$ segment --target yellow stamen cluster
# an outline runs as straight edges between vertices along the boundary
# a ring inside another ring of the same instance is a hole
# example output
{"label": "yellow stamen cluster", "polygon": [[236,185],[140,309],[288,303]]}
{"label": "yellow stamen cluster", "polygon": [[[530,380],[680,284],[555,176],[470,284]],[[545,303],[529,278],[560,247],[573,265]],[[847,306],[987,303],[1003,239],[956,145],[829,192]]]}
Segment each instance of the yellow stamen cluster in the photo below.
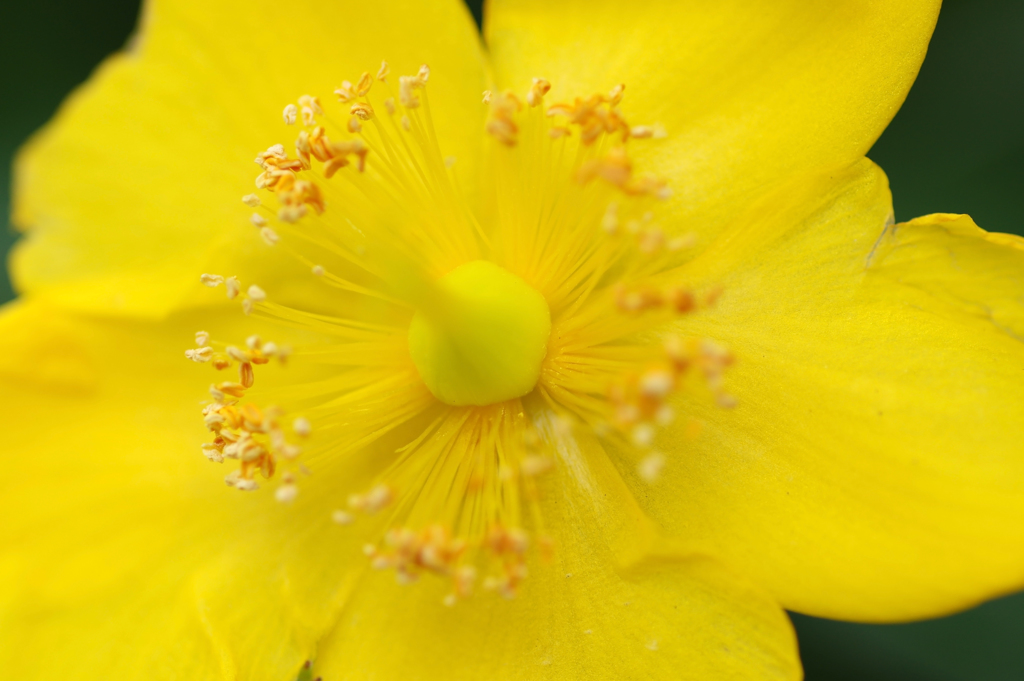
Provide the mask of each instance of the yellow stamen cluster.
{"label": "yellow stamen cluster", "polygon": [[579,181],[585,183],[597,179],[601,179],[613,185],[629,196],[654,196],[661,199],[666,199],[671,196],[671,192],[666,185],[665,181],[653,175],[645,175],[637,176],[634,172],[633,164],[623,147],[613,147],[604,158],[593,159],[582,166],[579,171],[578,177]]}
{"label": "yellow stamen cluster", "polygon": [[[238,278],[204,273],[201,283],[212,288],[224,284],[229,300],[241,297],[243,311],[336,340],[302,349],[302,362],[322,362],[327,369],[305,396],[285,398],[288,411],[309,414],[332,440],[303,454],[303,459],[356,457],[403,424],[424,423],[418,437],[379,459],[368,487],[338,479],[338,492],[348,502],[330,514],[339,526],[376,528],[364,551],[374,568],[392,570],[401,582],[413,582],[426,573],[451,580],[450,605],[480,589],[511,597],[521,588],[531,556],[551,551],[540,510],[538,478],[556,468],[560,449],[555,443],[581,426],[631,444],[644,456],[636,468],[641,479],[654,480],[667,461],[652,448],[656,429],[674,418],[668,401],[690,374],[701,374],[725,406],[721,377],[732,357],[705,341],[672,339],[661,349],[647,339],[661,327],[711,304],[717,292],[697,294],[667,275],[683,261],[694,237],[666,232],[656,224],[657,202],[670,196],[664,180],[638,172],[626,150],[627,142],[664,137],[661,126],[630,126],[620,108],[625,87],[545,107],[552,83],[536,77],[524,94],[484,92],[494,172],[490,214],[476,215],[458,187],[456,159],[444,155],[432,121],[428,67],[393,80],[386,61],[374,76],[368,71],[334,89],[345,123],[335,124],[315,96],[305,95],[282,110],[285,124],[300,126],[291,158],[280,143],[258,154],[257,191],[241,199],[263,241],[298,259],[320,284],[340,293],[336,316],[329,314],[336,296],[326,295],[307,311],[273,301],[254,283],[244,290]],[[441,284],[450,273],[478,261],[513,275],[547,304],[551,330],[534,349],[543,360],[533,392],[491,403],[441,399],[425,376],[437,369],[437,385],[473,380],[462,364],[413,357],[408,340],[414,320],[423,317],[443,331],[463,329],[458,341],[500,345],[492,355],[499,364],[510,334],[473,335]],[[259,340],[218,350],[201,331],[187,359],[222,369],[239,365],[239,380],[215,384],[203,416],[215,439],[203,447],[210,460],[238,459],[240,466],[226,480],[238,489],[256,489],[255,478],[288,468],[275,495],[280,502],[295,499],[298,446],[284,434],[282,410],[242,402],[255,380],[253,368],[288,352]],[[298,418],[292,425],[296,438],[309,436],[309,421]]]}
{"label": "yellow stamen cluster", "polygon": [[[203,408],[204,425],[214,434],[214,441],[202,445],[203,454],[211,461],[221,463],[226,459],[237,459],[241,465],[224,479],[228,485],[244,491],[251,491],[259,488],[254,478],[258,472],[266,479],[272,478],[282,460],[294,461],[302,451],[298,446],[289,442],[280,424],[283,411],[273,406],[264,410],[253,404],[240,404],[246,392],[255,382],[254,365],[268,364],[274,357],[284,362],[289,351],[271,342],[263,343],[258,336],[248,337],[245,349],[227,345],[222,352],[216,352],[207,344],[210,339],[208,332],[200,331],[196,333],[197,348],[185,350],[186,357],[197,362],[211,362],[216,370],[225,370],[237,362],[239,373],[239,381],[224,381],[211,385],[209,391],[213,401]],[[294,473],[286,473],[283,477],[284,484],[278,491],[278,499],[288,502],[295,497]],[[307,437],[310,432],[309,422],[304,419],[297,419],[292,426],[297,437]]]}

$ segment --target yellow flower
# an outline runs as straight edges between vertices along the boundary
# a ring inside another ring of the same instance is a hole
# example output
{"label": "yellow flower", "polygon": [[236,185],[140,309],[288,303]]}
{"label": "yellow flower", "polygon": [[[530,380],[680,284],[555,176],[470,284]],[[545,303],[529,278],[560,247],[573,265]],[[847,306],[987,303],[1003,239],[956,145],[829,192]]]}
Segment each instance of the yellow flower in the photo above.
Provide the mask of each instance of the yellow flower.
{"label": "yellow flower", "polygon": [[841,619],[888,621],[942,614],[1019,587],[1024,573],[1024,397],[1024,240],[982,231],[965,216],[934,215],[895,226],[885,175],[863,156],[900,105],[923,58],[938,2],[712,3],[492,0],[485,25],[486,51],[459,1],[379,3],[153,0],[128,51],[110,59],[22,155],[14,220],[28,232],[11,265],[23,298],[0,315],[4,472],[0,489],[0,672],[15,679],[293,679],[299,671],[334,679],[448,679],[799,678],[801,668],[784,608]]}

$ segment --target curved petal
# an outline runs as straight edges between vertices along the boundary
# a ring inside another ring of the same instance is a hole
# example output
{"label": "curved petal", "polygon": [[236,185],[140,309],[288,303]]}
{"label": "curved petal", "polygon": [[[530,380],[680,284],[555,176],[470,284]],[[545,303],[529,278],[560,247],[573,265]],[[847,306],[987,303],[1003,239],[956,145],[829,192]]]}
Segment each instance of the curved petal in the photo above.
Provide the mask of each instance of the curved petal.
{"label": "curved petal", "polygon": [[673,535],[708,547],[776,594],[787,608],[833,618],[884,621],[939,615],[1024,586],[1024,409],[1024,239],[982,232],[966,217],[934,215],[893,227],[887,178],[874,164],[864,161],[846,171],[802,179],[756,206],[688,269],[693,280],[721,283],[725,291],[716,309],[689,320],[686,331],[721,342],[739,358],[724,380],[739,402],[734,410],[716,409],[707,399],[689,398],[681,408],[705,424],[700,436],[687,441],[679,432],[667,439],[673,456],[656,488],[645,494],[649,510]]}
{"label": "curved petal", "polygon": [[669,208],[679,224],[710,239],[735,213],[769,186],[791,174],[819,167],[850,163],[866,153],[899,108],[920,67],[938,14],[939,0],[917,0],[895,3],[882,0],[845,0],[818,4],[801,0],[704,2],[582,0],[551,2],[543,0],[490,0],[487,7],[485,34],[500,86],[525,91],[532,77],[542,76],[553,82],[552,101],[602,91],[621,81],[627,85],[622,108],[632,123],[663,123],[669,138],[659,141],[638,140],[631,150],[641,167],[667,177],[674,192]]}
{"label": "curved petal", "polygon": [[292,679],[311,654],[346,594],[349,557],[358,556],[359,544],[341,534],[328,518],[334,488],[314,475],[292,506],[282,507],[269,493],[241,494],[219,482],[225,471],[205,461],[197,448],[206,438],[198,415],[203,381],[182,357],[177,339],[188,340],[199,324],[211,328],[211,318],[176,318],[164,324],[100,322],[66,317],[41,304],[19,303],[0,314],[0,412],[5,420],[0,490],[0,628],[0,677],[27,679]]}
{"label": "curved petal", "polygon": [[[22,679],[290,679],[314,652],[326,678],[418,678],[615,678],[649,672],[659,678],[799,678],[793,630],[774,601],[703,556],[654,556],[616,573],[624,545],[646,538],[646,521],[601,450],[591,445],[585,455],[568,443],[561,453],[561,475],[547,480],[545,515],[559,547],[555,564],[536,564],[522,597],[510,603],[481,595],[450,610],[441,605],[441,579],[399,588],[387,574],[367,571],[358,547],[362,537],[328,525],[325,512],[337,490],[319,470],[292,507],[282,507],[264,494],[242,495],[217,483],[196,448],[203,439],[192,394],[196,382],[182,366],[173,339],[210,320],[177,316],[162,324],[84,320],[58,315],[44,305],[24,303],[8,308],[0,319],[0,410],[8,418],[0,490],[0,625],[0,675]],[[20,368],[52,362],[36,375]]]}
{"label": "curved petal", "polygon": [[391,575],[371,571],[356,585],[333,633],[322,643],[313,672],[331,681],[366,678],[390,679],[510,680],[697,679],[799,679],[801,674],[794,638],[787,617],[771,599],[705,556],[648,556],[616,572],[620,554],[610,543],[616,534],[643,535],[642,520],[622,512],[634,506],[622,484],[610,484],[615,474],[599,446],[579,447],[566,440],[554,472],[546,476],[542,499],[544,523],[556,543],[552,560],[535,562],[514,600],[503,601],[493,593],[477,593],[449,608],[441,603],[448,587],[435,580],[400,586]]}
{"label": "curved petal", "polygon": [[433,116],[444,153],[456,156],[465,181],[474,177],[480,138],[463,134],[467,125],[483,125],[479,94],[485,86],[485,66],[473,20],[460,0],[407,0],[389,3],[244,1],[152,0],[145,7],[140,35],[125,52],[111,57],[82,89],[73,95],[55,118],[23,151],[17,163],[14,222],[29,235],[15,250],[11,267],[16,288],[74,308],[157,317],[189,299],[199,274],[206,271],[245,275],[279,267],[252,230],[241,196],[253,191],[255,153],[281,141],[290,149],[297,130],[282,123],[283,106],[306,93],[320,96],[328,115],[344,122],[347,117],[331,92],[344,79],[356,80],[363,71],[375,72],[383,57],[389,60],[393,79],[430,63]]}

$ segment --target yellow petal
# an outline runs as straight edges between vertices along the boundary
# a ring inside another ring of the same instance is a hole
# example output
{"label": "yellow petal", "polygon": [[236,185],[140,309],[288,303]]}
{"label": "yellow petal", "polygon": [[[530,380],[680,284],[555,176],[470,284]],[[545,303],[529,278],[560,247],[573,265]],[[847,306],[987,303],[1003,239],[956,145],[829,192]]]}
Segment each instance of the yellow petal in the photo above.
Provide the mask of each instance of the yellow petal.
{"label": "yellow petal", "polygon": [[[220,483],[227,469],[205,461],[197,447],[206,439],[198,413],[210,367],[193,365],[181,356],[197,328],[214,328],[210,318],[175,318],[164,324],[91,321],[62,316],[41,304],[19,303],[0,314],[0,407],[4,438],[0,499],[0,675],[4,679],[292,679],[333,620],[333,612],[344,599],[346,567],[360,548],[329,522],[332,489],[325,476],[311,476],[300,497],[287,508],[274,501],[271,488],[245,495]],[[9,368],[40,361],[52,362],[37,379]]]}
{"label": "yellow petal", "polygon": [[717,409],[704,397],[691,397],[679,410],[704,422],[702,434],[690,441],[676,434],[663,476],[646,496],[649,510],[673,535],[712,549],[776,594],[787,608],[835,618],[881,621],[939,615],[1024,585],[1024,397],[1024,251],[1020,237],[984,233],[965,217],[935,215],[892,227],[890,194],[883,172],[865,160],[848,171],[800,179],[741,218],[688,271],[694,280],[720,283],[726,289],[717,308],[687,322],[686,331],[718,341],[736,353],[738,363],[726,374],[726,388],[739,399],[735,410]]}
{"label": "yellow petal", "polygon": [[[627,543],[647,544],[646,521],[607,459],[591,439],[583,451],[567,441],[560,452],[560,474],[546,481],[546,519],[557,543],[555,563],[537,563],[521,599],[508,603],[490,594],[446,609],[441,579],[398,588],[389,574],[367,572],[357,545],[362,536],[330,525],[326,512],[338,490],[329,471],[317,470],[292,506],[282,507],[265,494],[243,495],[218,483],[218,468],[201,459],[196,445],[205,438],[197,419],[195,379],[174,340],[213,326],[208,318],[176,316],[160,324],[61,317],[45,305],[21,303],[0,315],[0,339],[12,339],[13,325],[81,362],[74,385],[0,374],[0,411],[5,417],[4,475],[0,483],[0,623],[0,677],[24,679],[292,679],[303,661],[316,654],[326,678],[484,678],[617,678],[641,672],[659,678],[799,678],[794,637],[783,611],[767,596],[703,556],[654,556],[616,574]],[[4,343],[0,357],[27,362],[40,357],[29,342]]]}
{"label": "yellow petal", "polygon": [[670,206],[680,228],[710,237],[749,200],[783,177],[824,165],[849,163],[866,153],[899,108],[919,68],[938,13],[939,0],[907,1],[855,0],[821,3],[792,0],[769,2],[616,2],[612,0],[493,0],[488,3],[485,32],[500,85],[523,93],[535,75],[549,79],[553,86],[548,102],[609,90],[618,83],[627,84],[621,108],[632,125],[661,123],[669,134],[666,140],[638,140],[630,145],[640,168],[666,176],[674,193]]}
{"label": "yellow petal", "polygon": [[367,572],[354,589],[333,633],[322,643],[313,672],[333,681],[371,677],[384,681],[442,679],[454,681],[499,680],[708,679],[799,679],[801,675],[794,638],[786,615],[765,595],[705,556],[652,556],[616,572],[617,554],[607,543],[611,536],[638,527],[622,510],[633,505],[625,489],[610,483],[606,455],[593,443],[579,448],[567,442],[560,450],[558,465],[545,479],[542,502],[545,525],[556,542],[552,560],[534,562],[515,599],[505,601],[494,593],[480,592],[447,608],[442,601],[449,587],[435,578],[401,586],[390,573]]}
{"label": "yellow petal", "polygon": [[331,92],[345,79],[355,82],[363,70],[375,74],[383,57],[390,61],[392,81],[402,74],[415,74],[423,62],[432,66],[431,104],[443,153],[456,157],[463,182],[473,181],[480,139],[463,131],[483,128],[480,93],[486,85],[478,36],[469,14],[460,0],[361,3],[245,1],[151,0],[144,11],[140,34],[124,53],[111,57],[22,153],[17,164],[14,222],[29,235],[15,251],[11,267],[17,289],[75,308],[158,316],[196,296],[195,279],[204,271],[247,276],[259,271],[262,284],[287,259],[262,243],[248,222],[249,212],[239,199],[253,190],[255,154],[278,142],[291,149],[298,127],[283,124],[282,109],[305,94],[319,95],[326,112],[343,125],[348,116]]}

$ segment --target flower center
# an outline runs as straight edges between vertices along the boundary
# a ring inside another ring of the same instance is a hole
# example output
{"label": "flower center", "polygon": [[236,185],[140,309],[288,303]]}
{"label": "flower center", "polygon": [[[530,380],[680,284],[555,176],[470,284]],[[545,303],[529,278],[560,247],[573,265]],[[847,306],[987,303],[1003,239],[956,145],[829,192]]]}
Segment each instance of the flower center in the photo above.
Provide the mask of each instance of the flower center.
{"label": "flower center", "polygon": [[539,377],[551,327],[550,311],[544,297],[518,277],[490,262],[477,260],[458,267],[437,282],[438,296],[414,315],[409,332],[410,353],[423,381],[434,396],[443,403],[455,406],[482,406],[523,396],[533,389]]}
{"label": "flower center", "polygon": [[[283,108],[284,124],[298,127],[293,154],[279,143],[258,154],[257,193],[242,197],[263,242],[302,264],[317,287],[297,296],[272,278],[263,287],[235,276],[203,274],[201,282],[240,300],[244,314],[297,334],[267,342],[251,335],[241,347],[199,332],[185,357],[223,371],[237,365],[238,379],[213,383],[202,419],[214,438],[202,446],[207,459],[229,465],[228,486],[258,494],[257,478],[274,481],[278,501],[295,502],[300,484],[313,486],[304,503],[363,536],[368,564],[409,583],[428,573],[451,580],[450,606],[477,587],[512,598],[526,576],[528,562],[558,549],[543,519],[541,476],[557,467],[569,440],[584,429],[610,443],[642,480],[653,481],[666,460],[657,450],[659,428],[682,416],[694,433],[700,423],[674,411],[669,398],[701,376],[724,407],[732,403],[720,380],[731,355],[708,340],[680,336],[680,317],[709,308],[719,292],[692,288],[684,270],[694,238],[661,222],[659,204],[671,195],[664,181],[635,168],[627,146],[652,143],[666,134],[659,126],[630,126],[620,108],[625,86],[549,105],[550,83],[536,77],[524,98],[510,91],[482,93],[488,114],[482,138],[483,170],[462,176],[456,157],[446,156],[433,124],[428,88],[430,68],[395,79],[385,62],[374,77],[368,72],[334,90],[348,122],[339,122],[315,96],[304,95]],[[255,380],[269,362],[289,359],[303,378]],[[481,202],[469,202],[464,182],[476,183]]]}

